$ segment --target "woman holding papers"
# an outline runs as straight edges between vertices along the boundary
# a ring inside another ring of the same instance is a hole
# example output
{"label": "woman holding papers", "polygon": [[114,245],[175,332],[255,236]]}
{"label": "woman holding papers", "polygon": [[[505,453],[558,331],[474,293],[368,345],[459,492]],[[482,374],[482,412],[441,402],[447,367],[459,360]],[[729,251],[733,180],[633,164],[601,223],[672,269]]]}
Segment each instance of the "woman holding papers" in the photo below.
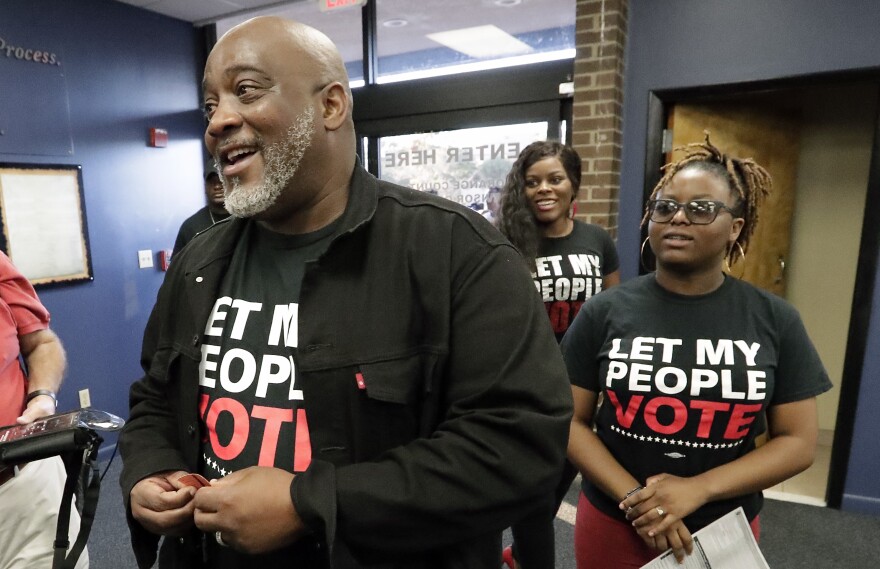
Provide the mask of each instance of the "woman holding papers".
{"label": "woman holding papers", "polygon": [[[745,255],[758,218],[758,209],[770,186],[770,175],[754,161],[727,156],[711,144],[707,135],[704,143],[688,145],[684,159],[667,165],[647,204],[643,223],[648,223],[647,243],[656,255],[656,271],[609,290],[584,305],[562,342],[573,390],[575,409],[567,455],[584,476],[576,523],[575,542],[578,569],[639,567],[670,547],[679,561],[692,551],[692,533],[741,505],[756,535],[763,490],[796,474],[812,464],[818,427],[815,397],[832,386],[796,310],[781,299],[724,273],[723,266]],[[755,437],[768,429],[768,443],[756,448]]]}

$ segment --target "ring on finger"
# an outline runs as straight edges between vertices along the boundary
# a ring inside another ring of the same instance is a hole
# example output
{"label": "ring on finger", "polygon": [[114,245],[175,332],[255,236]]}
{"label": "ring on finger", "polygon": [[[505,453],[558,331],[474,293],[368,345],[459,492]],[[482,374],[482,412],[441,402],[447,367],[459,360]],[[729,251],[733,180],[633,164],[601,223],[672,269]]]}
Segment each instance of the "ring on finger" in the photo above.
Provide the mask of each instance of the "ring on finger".
{"label": "ring on finger", "polygon": [[656,510],[657,513],[660,518],[664,517],[666,515],[666,511],[661,508],[662,507],[657,507]]}
{"label": "ring on finger", "polygon": [[220,546],[225,547],[229,547],[229,544],[227,543],[223,540],[221,531],[216,531],[214,536],[216,541]]}

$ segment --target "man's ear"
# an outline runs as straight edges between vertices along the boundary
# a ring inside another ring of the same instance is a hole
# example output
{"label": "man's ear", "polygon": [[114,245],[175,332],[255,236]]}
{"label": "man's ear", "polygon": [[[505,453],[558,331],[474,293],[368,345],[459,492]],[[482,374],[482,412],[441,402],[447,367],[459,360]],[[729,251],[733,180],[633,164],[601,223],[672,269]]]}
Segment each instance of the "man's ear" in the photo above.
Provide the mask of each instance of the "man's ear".
{"label": "man's ear", "polygon": [[325,87],[322,97],[322,108],[323,114],[322,118],[325,126],[328,130],[335,130],[344,124],[350,115],[351,111],[351,101],[348,96],[345,88],[338,82],[334,82]]}

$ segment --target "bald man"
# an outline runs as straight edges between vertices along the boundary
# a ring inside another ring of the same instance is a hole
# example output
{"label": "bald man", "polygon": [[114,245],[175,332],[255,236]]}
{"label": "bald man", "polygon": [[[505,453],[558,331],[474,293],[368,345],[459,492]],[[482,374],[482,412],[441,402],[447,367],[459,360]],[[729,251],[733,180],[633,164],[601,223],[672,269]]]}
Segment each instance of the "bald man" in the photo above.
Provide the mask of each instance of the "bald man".
{"label": "bald man", "polygon": [[256,18],[228,31],[209,54],[204,75],[205,141],[219,168],[231,220],[200,233],[175,259],[161,289],[145,333],[142,356],[145,376],[130,388],[131,413],[120,443],[124,466],[121,480],[138,567],[152,567],[161,535],[160,567],[275,568],[498,568],[502,530],[527,511],[532,501],[551,492],[563,462],[571,410],[570,391],[563,362],[526,266],[516,252],[481,215],[443,199],[379,181],[357,164],[351,95],[343,62],[331,40],[310,27],[277,18]]}

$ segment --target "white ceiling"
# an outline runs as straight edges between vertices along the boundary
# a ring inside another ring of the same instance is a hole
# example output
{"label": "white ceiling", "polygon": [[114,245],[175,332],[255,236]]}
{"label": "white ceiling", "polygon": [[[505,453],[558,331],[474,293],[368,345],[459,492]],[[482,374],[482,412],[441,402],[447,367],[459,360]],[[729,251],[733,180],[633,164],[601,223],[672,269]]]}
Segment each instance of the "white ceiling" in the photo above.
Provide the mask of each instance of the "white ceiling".
{"label": "white ceiling", "polygon": [[248,12],[248,11],[294,3],[289,0],[285,1],[271,0],[116,0],[124,3],[199,25],[212,22],[217,19]]}
{"label": "white ceiling", "polygon": [[[435,48],[441,45],[429,38],[429,34],[491,24],[512,35],[573,25],[575,20],[575,0],[434,0],[423,2],[412,0],[367,0],[376,3],[379,29],[379,56],[412,52],[417,50]],[[347,8],[325,13],[319,11],[318,6],[323,0],[116,0],[124,3],[192,23],[197,26],[216,22],[218,37],[234,25],[251,17],[270,13],[309,24],[325,33],[337,44],[345,61],[355,61],[362,57],[362,44],[360,38],[360,8]],[[395,20],[407,22],[402,26],[393,26]]]}

